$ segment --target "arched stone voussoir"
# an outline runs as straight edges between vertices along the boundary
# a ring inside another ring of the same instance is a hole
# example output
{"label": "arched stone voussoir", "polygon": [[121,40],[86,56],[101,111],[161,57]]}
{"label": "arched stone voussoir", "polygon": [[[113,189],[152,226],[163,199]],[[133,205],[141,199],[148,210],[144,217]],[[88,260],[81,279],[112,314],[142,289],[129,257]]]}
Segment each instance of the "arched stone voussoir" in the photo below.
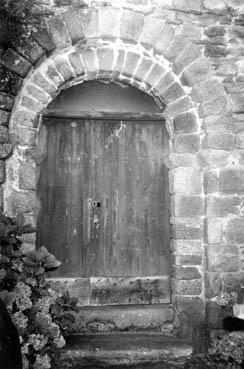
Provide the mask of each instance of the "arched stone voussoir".
{"label": "arched stone voussoir", "polygon": [[[25,81],[19,96],[19,102],[15,107],[11,117],[10,128],[13,132],[19,127],[34,129],[38,129],[36,116],[41,115],[44,110],[60,91],[73,85],[85,81],[97,79],[102,79],[113,82],[117,81],[120,83],[129,84],[153,97],[155,101],[162,111],[167,107],[167,113],[170,119],[194,107],[191,97],[187,95],[178,78],[171,71],[167,66],[167,62],[141,51],[139,48],[132,48],[128,45],[123,45],[119,47],[116,43],[104,44],[99,43],[96,47],[88,47],[84,44],[82,49],[81,43],[78,48],[71,45],[64,51],[52,55],[36,68],[33,73],[29,75]],[[21,111],[20,118],[15,118],[18,111]],[[33,141],[33,134],[28,134]],[[20,137],[18,131],[15,137]],[[23,117],[23,123],[19,122]],[[16,143],[20,144],[17,138]]]}
{"label": "arched stone voussoir", "polygon": [[96,49],[98,64],[98,68],[99,74],[100,74],[108,72],[113,72],[113,68],[116,56],[116,51],[112,48],[108,46],[104,46]]}
{"label": "arched stone voussoir", "polygon": [[121,18],[120,32],[119,36],[123,42],[127,42],[131,43],[136,44],[138,43],[140,38],[144,23],[144,15],[140,13],[128,9],[124,9]]}
{"label": "arched stone voussoir", "polygon": [[98,9],[99,29],[99,34],[102,39],[114,39],[118,37],[119,35],[122,10],[118,8],[113,7],[103,6]]}

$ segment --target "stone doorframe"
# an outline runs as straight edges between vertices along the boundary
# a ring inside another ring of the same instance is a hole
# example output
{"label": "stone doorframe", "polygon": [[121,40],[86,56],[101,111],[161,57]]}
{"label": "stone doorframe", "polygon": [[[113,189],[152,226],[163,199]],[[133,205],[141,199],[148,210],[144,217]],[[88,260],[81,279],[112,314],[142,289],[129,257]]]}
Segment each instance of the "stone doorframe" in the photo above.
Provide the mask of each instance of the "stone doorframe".
{"label": "stone doorframe", "polygon": [[[164,112],[169,136],[169,148],[165,163],[170,170],[171,215],[172,287],[172,302],[175,307],[175,327],[184,335],[189,336],[189,321],[191,326],[204,324],[205,318],[204,274],[205,268],[205,248],[203,234],[205,211],[205,194],[204,169],[201,164],[202,146],[201,118],[208,116],[208,103],[204,101],[211,99],[211,90],[228,105],[228,100],[222,86],[214,76],[214,72],[210,63],[202,54],[202,47],[191,43],[193,35],[189,33],[186,47],[178,56],[174,55],[174,43],[180,35],[175,35],[171,25],[164,24],[161,20],[129,10],[107,7],[70,11],[60,16],[51,17],[47,22],[47,28],[55,47],[52,51],[48,50],[46,57],[31,67],[16,98],[9,125],[11,139],[14,147],[12,156],[7,160],[6,179],[4,186],[4,209],[10,216],[20,212],[24,213],[27,220],[35,224],[38,210],[36,195],[36,188],[38,173],[38,167],[44,155],[43,146],[45,133],[42,127],[42,112],[62,89],[85,81],[97,79],[131,85],[152,96]],[[24,248],[35,248],[35,235],[30,235],[25,239]],[[165,38],[159,38],[159,33],[164,29]]]}

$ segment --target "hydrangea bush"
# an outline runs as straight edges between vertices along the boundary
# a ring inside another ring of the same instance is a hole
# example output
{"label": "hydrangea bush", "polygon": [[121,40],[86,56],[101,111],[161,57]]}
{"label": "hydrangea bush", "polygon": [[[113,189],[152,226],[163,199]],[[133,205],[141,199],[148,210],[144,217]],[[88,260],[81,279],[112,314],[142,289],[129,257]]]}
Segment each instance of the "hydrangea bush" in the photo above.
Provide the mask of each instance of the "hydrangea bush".
{"label": "hydrangea bush", "polygon": [[55,367],[55,362],[58,358],[59,349],[65,345],[65,340],[64,336],[69,333],[69,326],[74,320],[72,313],[76,308],[77,299],[69,297],[68,292],[64,295],[60,294],[52,289],[50,285],[45,279],[45,273],[51,270],[55,270],[61,263],[56,259],[54,255],[50,254],[44,246],[35,251],[29,252],[25,254],[21,252],[21,245],[20,236],[24,233],[32,232],[35,230],[30,226],[23,225],[24,221],[22,215],[15,219],[9,218],[2,214],[0,217],[0,296],[7,306],[13,321],[17,328],[20,336],[23,364],[23,369],[47,369]]}

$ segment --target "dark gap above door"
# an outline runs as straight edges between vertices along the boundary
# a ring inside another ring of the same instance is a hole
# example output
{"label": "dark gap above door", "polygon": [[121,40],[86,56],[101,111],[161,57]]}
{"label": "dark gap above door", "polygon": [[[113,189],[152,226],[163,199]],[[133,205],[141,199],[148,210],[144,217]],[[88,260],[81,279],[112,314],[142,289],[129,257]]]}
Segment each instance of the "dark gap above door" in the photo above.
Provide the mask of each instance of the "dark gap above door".
{"label": "dark gap above door", "polygon": [[[131,86],[122,86],[117,83],[104,83],[100,81],[87,81],[73,86],[65,90],[61,91],[59,95],[49,105],[45,114],[52,111],[55,112],[72,112],[73,114],[77,114],[81,112],[89,112],[93,114],[96,112],[111,113],[116,113],[116,115],[123,113],[134,113],[159,114],[163,112],[164,108],[165,107],[159,108],[152,97]],[[94,114],[92,118],[97,118]]]}

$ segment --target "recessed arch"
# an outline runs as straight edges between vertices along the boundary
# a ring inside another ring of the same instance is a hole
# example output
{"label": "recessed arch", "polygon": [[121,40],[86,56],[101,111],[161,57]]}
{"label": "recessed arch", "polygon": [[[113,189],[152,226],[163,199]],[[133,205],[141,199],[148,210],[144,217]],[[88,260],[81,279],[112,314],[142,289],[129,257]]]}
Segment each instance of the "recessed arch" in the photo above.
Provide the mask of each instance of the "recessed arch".
{"label": "recessed arch", "polygon": [[[46,155],[40,166],[40,172],[36,191],[39,207],[37,230],[37,246],[44,244],[63,262],[58,277],[130,277],[163,276],[168,280],[170,264],[169,237],[169,188],[168,169],[163,161],[169,153],[169,139],[163,116],[153,98],[131,87],[124,87],[114,84],[102,83],[98,81],[88,81],[62,91],[45,111],[43,129],[47,131]],[[166,294],[169,299],[169,287]]]}

